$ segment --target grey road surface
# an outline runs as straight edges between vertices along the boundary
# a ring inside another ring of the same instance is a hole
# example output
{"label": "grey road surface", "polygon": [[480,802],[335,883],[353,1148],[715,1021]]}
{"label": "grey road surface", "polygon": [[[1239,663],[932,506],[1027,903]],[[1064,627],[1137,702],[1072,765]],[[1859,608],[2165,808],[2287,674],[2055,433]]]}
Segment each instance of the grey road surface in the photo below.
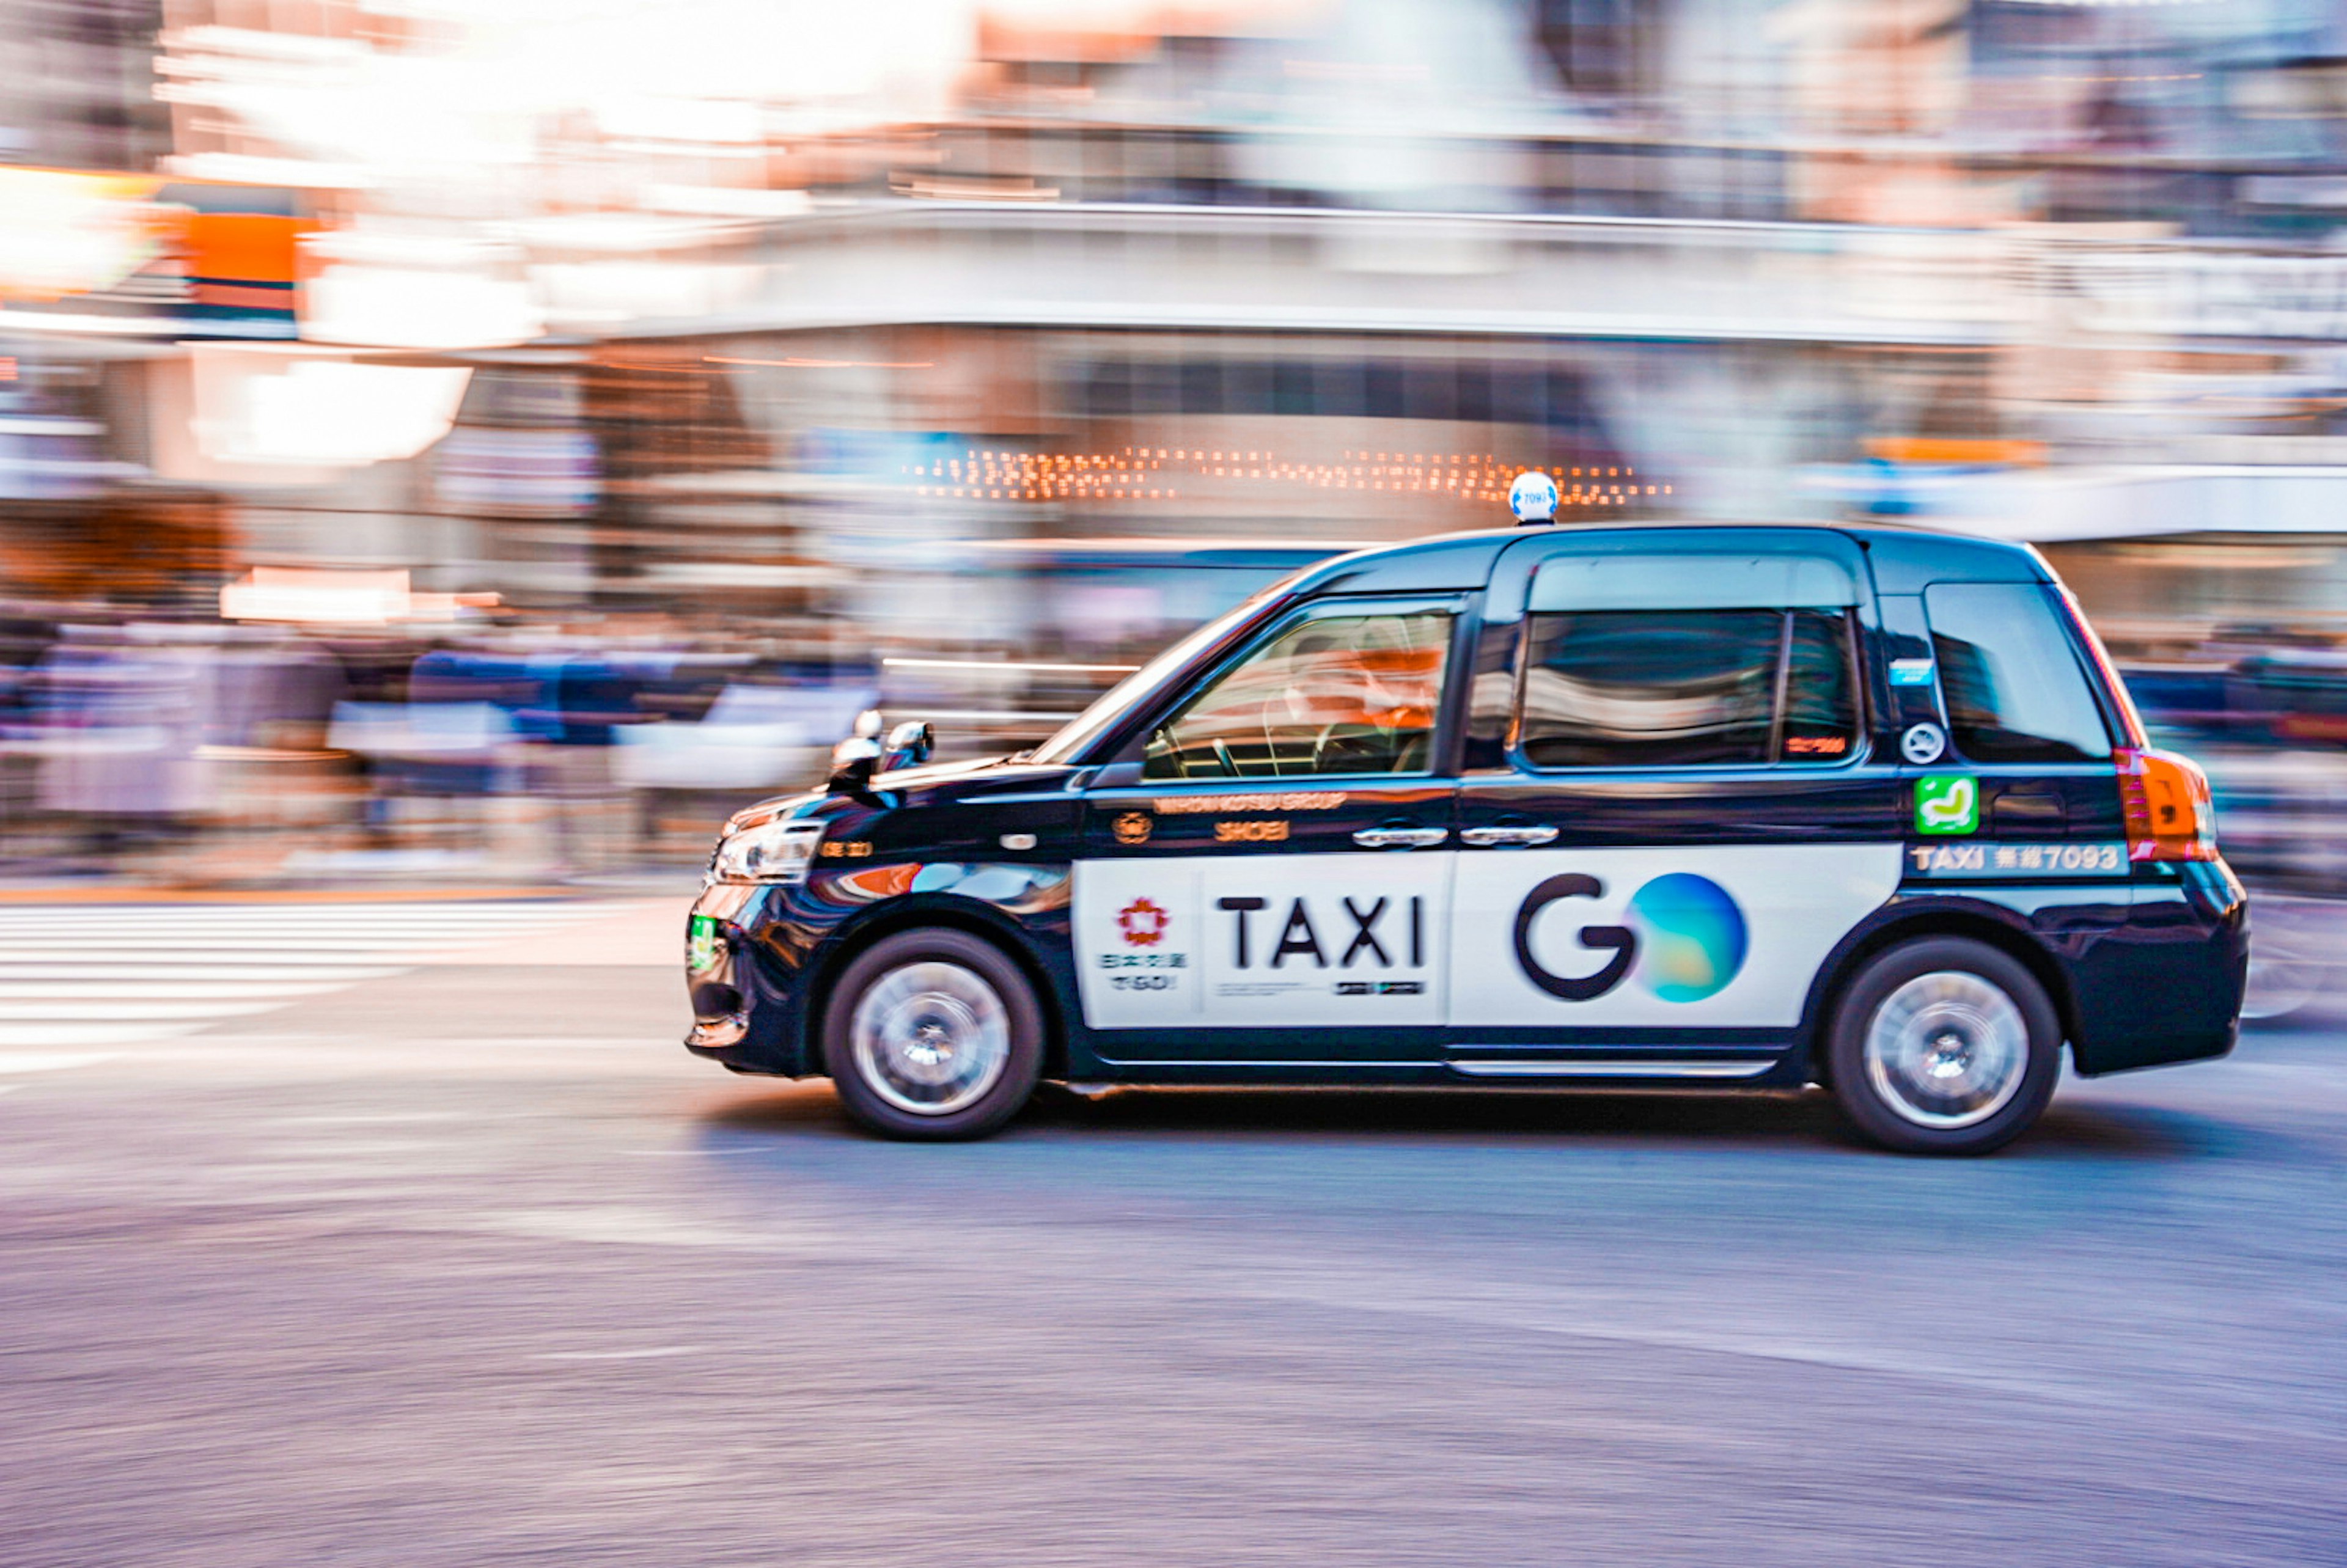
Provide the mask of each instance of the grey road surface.
{"label": "grey road surface", "polygon": [[2256,1032],[2229,1062],[2065,1087],[2040,1132],[1992,1161],[1919,1163],[1857,1147],[1821,1100],[1142,1092],[1040,1106],[993,1143],[938,1147],[878,1143],[846,1125],[826,1086],[735,1079],[679,1050],[681,979],[651,962],[546,962],[564,940],[518,928],[457,962],[374,968],[169,1032],[0,1012],[0,1564],[228,1568],[338,1565],[1421,1564],[2347,1563],[2347,1032],[2325,1014]]}

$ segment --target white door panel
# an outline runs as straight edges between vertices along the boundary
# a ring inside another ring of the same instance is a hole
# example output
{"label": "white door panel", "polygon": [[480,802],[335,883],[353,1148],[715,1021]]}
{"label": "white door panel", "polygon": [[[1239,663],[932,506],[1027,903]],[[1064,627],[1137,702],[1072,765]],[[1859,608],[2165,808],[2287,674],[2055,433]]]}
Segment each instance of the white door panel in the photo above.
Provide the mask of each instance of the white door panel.
{"label": "white door panel", "polygon": [[1457,853],[1450,1018],[1454,1028],[1504,1027],[1793,1027],[1819,964],[1845,933],[1891,896],[1901,877],[1901,845],[1882,844],[1549,850],[1469,850]]}
{"label": "white door panel", "polygon": [[1445,850],[1399,853],[1216,856],[1079,861],[1073,876],[1074,945],[1085,1020],[1093,1029],[1180,1027],[1367,1027],[1440,1024],[1444,1017],[1449,881],[1457,855]]}

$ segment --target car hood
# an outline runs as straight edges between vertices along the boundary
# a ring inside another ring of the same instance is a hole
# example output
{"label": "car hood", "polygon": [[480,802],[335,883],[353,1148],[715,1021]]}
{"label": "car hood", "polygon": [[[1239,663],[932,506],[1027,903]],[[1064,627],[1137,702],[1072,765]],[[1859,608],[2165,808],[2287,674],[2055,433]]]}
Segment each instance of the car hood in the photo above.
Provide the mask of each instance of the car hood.
{"label": "car hood", "polygon": [[[1001,794],[1031,792],[1059,787],[1078,770],[1071,765],[1031,764],[1009,756],[923,765],[874,775],[873,791],[882,803],[896,809],[940,805]],[[841,809],[868,809],[873,803],[833,792],[825,791],[769,798],[736,813],[728,825],[728,832],[777,819],[832,815]]]}

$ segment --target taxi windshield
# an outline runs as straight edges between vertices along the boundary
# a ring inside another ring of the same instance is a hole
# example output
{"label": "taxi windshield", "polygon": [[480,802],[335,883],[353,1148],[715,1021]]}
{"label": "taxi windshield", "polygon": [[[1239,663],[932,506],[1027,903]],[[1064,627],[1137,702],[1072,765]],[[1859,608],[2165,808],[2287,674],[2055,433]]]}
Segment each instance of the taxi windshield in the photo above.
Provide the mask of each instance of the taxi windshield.
{"label": "taxi windshield", "polygon": [[1028,760],[1044,764],[1065,764],[1081,753],[1137,699],[1148,693],[1239,624],[1255,615],[1266,602],[1283,594],[1305,574],[1301,569],[1282,578],[1252,595],[1228,611],[1193,630],[1114,685],[1032,753]]}

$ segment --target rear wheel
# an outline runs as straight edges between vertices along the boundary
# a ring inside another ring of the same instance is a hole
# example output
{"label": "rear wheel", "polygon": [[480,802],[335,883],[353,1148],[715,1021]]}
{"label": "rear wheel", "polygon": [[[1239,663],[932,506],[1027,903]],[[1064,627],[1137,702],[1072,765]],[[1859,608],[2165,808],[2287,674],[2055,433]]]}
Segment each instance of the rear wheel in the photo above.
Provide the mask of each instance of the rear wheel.
{"label": "rear wheel", "polygon": [[1846,989],[1829,1027],[1827,1077],[1844,1112],[1870,1139],[1909,1153],[1979,1154],[2002,1147],[2033,1124],[2050,1099],[2058,1072],[2061,1030],[2044,989],[2022,964],[1996,948],[1965,938],[1931,938],[1902,943],[1870,958]]}
{"label": "rear wheel", "polygon": [[824,1021],[825,1061],[842,1102],[858,1122],[891,1137],[935,1140],[976,1138],[993,1132],[1025,1105],[1037,1081],[1043,1055],[1043,1017],[1032,988],[1013,962],[991,944],[963,932],[939,929],[903,932],[882,939],[850,962],[835,989]]}

